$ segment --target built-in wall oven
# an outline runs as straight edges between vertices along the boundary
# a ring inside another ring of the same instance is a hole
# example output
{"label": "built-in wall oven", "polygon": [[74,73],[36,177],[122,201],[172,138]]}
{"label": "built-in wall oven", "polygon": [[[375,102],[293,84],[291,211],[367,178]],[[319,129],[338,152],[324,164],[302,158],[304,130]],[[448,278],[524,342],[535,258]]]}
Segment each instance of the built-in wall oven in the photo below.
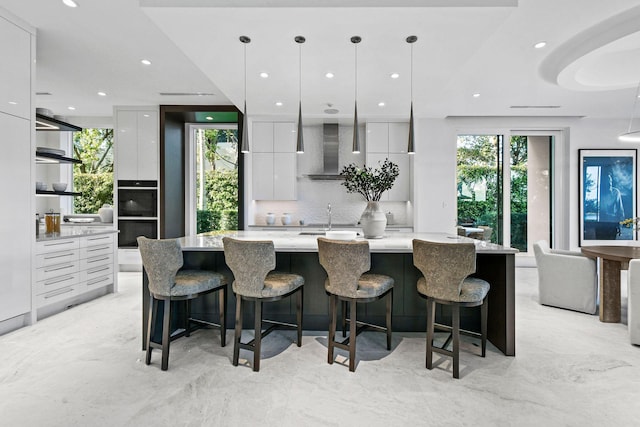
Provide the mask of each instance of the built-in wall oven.
{"label": "built-in wall oven", "polygon": [[118,218],[118,246],[121,248],[137,248],[137,236],[143,236],[155,239],[158,237],[158,213],[157,181],[152,181],[142,180],[138,181],[126,180],[118,180],[118,204],[117,208]]}

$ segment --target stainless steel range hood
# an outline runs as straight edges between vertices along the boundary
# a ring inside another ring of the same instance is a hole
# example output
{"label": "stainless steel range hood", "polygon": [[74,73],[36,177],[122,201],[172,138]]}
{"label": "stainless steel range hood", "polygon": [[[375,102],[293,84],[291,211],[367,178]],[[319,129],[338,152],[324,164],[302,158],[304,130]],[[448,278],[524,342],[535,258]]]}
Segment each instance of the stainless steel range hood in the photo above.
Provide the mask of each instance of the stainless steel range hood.
{"label": "stainless steel range hood", "polygon": [[323,154],[323,173],[319,174],[312,174],[306,175],[309,179],[316,180],[336,180],[345,179],[339,173],[338,166],[339,168],[339,149],[338,124],[323,124],[323,138],[322,142]]}

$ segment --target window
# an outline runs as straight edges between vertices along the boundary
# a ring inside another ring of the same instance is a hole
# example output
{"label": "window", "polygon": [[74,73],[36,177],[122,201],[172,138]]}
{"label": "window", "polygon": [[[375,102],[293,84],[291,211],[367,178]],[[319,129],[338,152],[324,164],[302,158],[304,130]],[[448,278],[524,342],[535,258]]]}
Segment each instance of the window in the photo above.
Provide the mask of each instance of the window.
{"label": "window", "polygon": [[83,195],[74,197],[73,206],[73,212],[77,214],[86,213],[97,213],[99,208],[106,204],[113,205],[113,129],[99,128],[89,128],[73,134],[73,157],[82,161],[82,164],[73,164],[73,190]]}

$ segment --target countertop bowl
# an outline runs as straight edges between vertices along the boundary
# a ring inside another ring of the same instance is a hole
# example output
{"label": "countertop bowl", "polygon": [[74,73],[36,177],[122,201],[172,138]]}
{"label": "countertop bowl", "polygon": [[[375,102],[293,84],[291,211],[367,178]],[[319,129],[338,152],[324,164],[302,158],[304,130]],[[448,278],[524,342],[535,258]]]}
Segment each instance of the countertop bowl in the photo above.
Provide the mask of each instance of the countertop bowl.
{"label": "countertop bowl", "polygon": [[62,192],[66,190],[67,186],[67,184],[65,183],[52,183],[53,190],[58,192]]}
{"label": "countertop bowl", "polygon": [[348,230],[329,230],[331,231],[326,231],[325,236],[326,234],[326,238],[336,240],[353,240],[357,237],[357,233],[356,231]]}

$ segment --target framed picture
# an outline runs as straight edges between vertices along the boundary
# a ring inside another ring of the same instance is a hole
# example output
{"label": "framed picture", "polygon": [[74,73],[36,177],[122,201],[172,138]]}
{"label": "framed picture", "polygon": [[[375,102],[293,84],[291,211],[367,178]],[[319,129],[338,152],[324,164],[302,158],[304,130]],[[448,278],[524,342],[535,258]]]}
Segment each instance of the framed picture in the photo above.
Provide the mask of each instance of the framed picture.
{"label": "framed picture", "polygon": [[580,217],[580,245],[614,244],[614,240],[620,242],[637,240],[637,234],[633,225],[627,226],[619,224],[623,220],[636,217],[637,149],[612,149],[608,150],[590,149],[580,149],[579,153]]}

